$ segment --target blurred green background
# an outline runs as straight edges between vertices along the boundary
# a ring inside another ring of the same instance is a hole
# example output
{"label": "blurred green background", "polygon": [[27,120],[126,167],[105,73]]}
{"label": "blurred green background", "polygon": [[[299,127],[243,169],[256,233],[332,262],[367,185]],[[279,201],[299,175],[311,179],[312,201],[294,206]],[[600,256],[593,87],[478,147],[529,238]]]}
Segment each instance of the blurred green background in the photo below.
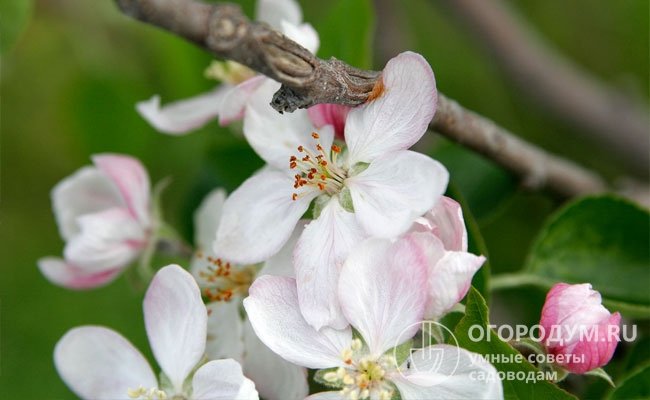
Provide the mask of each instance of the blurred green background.
{"label": "blurred green background", "polygon": [[[169,34],[122,16],[111,1],[63,0],[8,0],[0,4],[2,169],[0,215],[0,253],[2,257],[2,277],[0,281],[0,399],[55,399],[74,398],[55,372],[51,358],[54,344],[68,329],[81,324],[101,324],[117,329],[150,357],[143,326],[141,308],[142,293],[135,291],[124,276],[104,289],[82,292],[67,291],[49,284],[35,268],[38,257],[61,254],[62,246],[50,208],[49,191],[57,182],[89,162],[91,153],[120,152],[138,156],[146,165],[154,182],[170,175],[174,181],[163,197],[167,219],[190,239],[192,211],[206,191],[217,185],[232,189],[262,163],[236,134],[213,123],[193,134],[179,139],[154,132],[135,112],[134,104],[158,92],[166,102],[206,91],[215,84],[202,76],[211,56]],[[306,21],[311,22],[321,34],[321,57],[335,56],[361,67],[380,68],[393,53],[409,49],[422,53],[433,66],[439,89],[467,107],[485,115],[539,145],[576,160],[612,178],[627,173],[619,157],[587,141],[559,121],[530,104],[458,22],[435,0],[382,1],[375,17],[370,0],[302,1]],[[648,1],[521,0],[510,2],[545,38],[576,62],[611,84],[647,102],[648,96]],[[429,134],[418,149],[435,155],[452,170],[452,178],[468,201],[487,242],[493,273],[520,269],[530,244],[546,216],[562,203],[549,195],[522,192],[509,174],[459,147]],[[513,319],[535,324],[544,293],[532,290],[502,294],[493,301],[497,313],[519,295]],[[252,0],[242,3],[248,15],[253,13]]]}

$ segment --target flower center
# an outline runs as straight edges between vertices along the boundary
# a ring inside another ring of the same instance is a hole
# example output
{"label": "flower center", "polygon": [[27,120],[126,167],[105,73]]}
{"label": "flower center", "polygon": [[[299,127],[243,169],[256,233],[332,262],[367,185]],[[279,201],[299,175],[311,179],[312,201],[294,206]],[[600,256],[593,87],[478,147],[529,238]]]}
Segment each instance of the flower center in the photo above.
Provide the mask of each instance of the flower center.
{"label": "flower center", "polygon": [[[209,263],[199,274],[203,281],[201,286],[205,286],[203,290],[203,295],[211,301],[222,301],[227,302],[237,295],[246,296],[251,285],[257,273],[257,266],[253,265],[232,267],[231,263],[223,261],[222,259],[208,256],[204,259]],[[205,255],[199,250],[196,255],[198,258],[203,259]]]}
{"label": "flower center", "polygon": [[149,400],[165,400],[168,398],[165,391],[161,390],[157,388],[151,388],[147,389],[140,385],[137,389],[133,389],[129,388],[127,391],[128,396],[132,399]]}
{"label": "flower center", "polygon": [[330,153],[325,151],[320,142],[318,133],[314,132],[311,135],[316,142],[316,154],[303,146],[298,146],[297,150],[301,154],[290,156],[289,163],[290,168],[296,170],[294,185],[295,189],[303,189],[301,193],[295,192],[291,195],[294,201],[308,193],[313,192],[314,190],[322,192],[331,196],[341,191],[344,185],[344,182],[347,177],[347,172],[337,164],[338,155],[341,151],[340,147],[332,144]]}
{"label": "flower center", "polygon": [[394,357],[385,355],[378,358],[369,356],[362,350],[363,346],[360,339],[354,339],[350,347],[344,350],[341,355],[344,362],[348,367],[340,367],[334,372],[329,372],[324,375],[324,379],[333,384],[337,384],[343,387],[340,393],[342,397],[352,400],[376,399],[383,400],[390,400],[394,392],[394,388],[386,378],[386,373],[395,368],[396,364]]}
{"label": "flower center", "polygon": [[229,61],[214,61],[206,68],[205,73],[206,77],[233,85],[236,85],[255,76],[255,72],[247,67],[236,62],[228,60]]}

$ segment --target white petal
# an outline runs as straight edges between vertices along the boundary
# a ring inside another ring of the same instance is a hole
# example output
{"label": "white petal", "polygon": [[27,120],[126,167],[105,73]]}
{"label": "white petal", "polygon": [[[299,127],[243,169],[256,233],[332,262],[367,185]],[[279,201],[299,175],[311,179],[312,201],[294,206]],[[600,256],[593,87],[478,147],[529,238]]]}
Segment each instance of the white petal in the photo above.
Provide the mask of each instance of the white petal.
{"label": "white petal", "polygon": [[211,91],[183,100],[173,102],[161,107],[160,102],[160,98],[157,94],[148,100],[140,102],[136,104],[136,109],[143,118],[157,130],[161,132],[173,135],[185,134],[201,127],[218,116],[220,113],[223,97],[231,85],[221,85]]}
{"label": "white petal", "polygon": [[240,313],[241,300],[236,299],[228,302],[212,302],[206,306],[209,312],[207,326],[206,356],[211,360],[230,358],[242,363],[244,353],[243,332],[243,322]]}
{"label": "white petal", "polygon": [[418,219],[412,228],[413,231],[431,232],[441,239],[446,250],[453,251],[461,251],[466,252],[468,247],[468,238],[461,207],[456,201],[446,196],[442,196],[433,208],[422,217]]}
{"label": "white petal", "polygon": [[302,219],[297,222],[297,224],[291,235],[281,250],[264,263],[262,268],[256,276],[267,275],[282,276],[295,278],[295,271],[293,261],[293,253],[298,240],[302,234],[306,224],[310,221]]}
{"label": "white petal", "polygon": [[336,330],[326,327],[318,331],[311,327],[300,312],[294,279],[267,275],[258,278],[249,289],[249,297],[244,300],[244,305],[253,329],[262,342],[273,351],[288,361],[308,368],[321,369],[343,365],[340,355],[341,351],[350,345],[352,338],[351,329]]}
{"label": "white petal", "polygon": [[294,261],[300,306],[303,314],[310,325],[317,329],[327,326],[338,329],[346,327],[348,323],[341,311],[337,290],[339,279],[340,268],[353,247],[365,237],[353,214],[348,212],[343,209],[336,198],[332,198],[323,210],[317,220],[312,221],[305,229],[296,246],[294,254]]}
{"label": "white petal", "polygon": [[125,203],[119,191],[107,175],[96,168],[87,166],[82,168],[56,185],[51,192],[54,213],[56,218],[60,233],[64,240],[68,240],[79,232],[77,221],[78,217],[85,214],[95,213],[109,208],[124,207]]}
{"label": "white petal", "polygon": [[344,400],[348,398],[341,395],[341,391],[329,391],[327,392],[322,392],[313,394],[307,397],[305,400]]}
{"label": "white petal", "polygon": [[258,395],[254,388],[254,384],[243,375],[240,364],[230,358],[223,360],[219,360],[211,361],[200,367],[194,375],[192,385],[193,389],[192,398],[194,400],[258,400]]}
{"label": "white petal", "polygon": [[[297,110],[292,113],[281,114],[274,110],[270,105],[274,93],[280,88],[280,83],[267,79],[257,90],[255,96],[250,99],[244,118],[243,130],[247,141],[259,156],[269,164],[279,169],[288,170],[290,157],[294,155],[299,156],[297,147],[301,145],[315,153],[316,141],[310,136],[315,129],[309,118],[306,110]],[[334,135],[332,127],[325,127],[319,130],[320,142],[324,149],[330,149]]]}
{"label": "white petal", "polygon": [[418,351],[412,354],[409,361],[401,365],[398,372],[394,372],[391,378],[400,391],[402,399],[407,400],[436,399],[503,399],[502,383],[498,377],[496,369],[479,355],[454,346],[446,345],[435,345]]}
{"label": "white petal", "polygon": [[88,289],[103,286],[111,282],[119,275],[122,270],[121,268],[111,269],[100,272],[91,273],[81,268],[76,267],[66,262],[62,259],[53,257],[46,257],[38,260],[38,267],[42,274],[52,283],[70,289]]}
{"label": "white petal", "polygon": [[93,214],[89,214],[79,217],[78,221],[81,231],[67,243],[64,252],[66,261],[84,270],[88,274],[121,268],[129,264],[137,258],[146,243],[146,236],[142,228],[129,212],[123,208],[112,208]]}
{"label": "white petal", "polygon": [[171,265],[163,268],[157,272],[148,289],[143,304],[146,330],[153,353],[161,368],[170,380],[176,392],[181,392],[183,382],[202,357],[204,353],[206,341],[207,311],[203,303],[198,286],[190,274],[177,265]]}
{"label": "white petal", "polygon": [[420,54],[405,52],[390,60],[382,72],[383,92],[377,99],[351,110],[346,121],[345,137],[350,153],[351,164],[358,162],[371,162],[377,157],[390,152],[407,149],[417,142],[426,131],[435,111],[437,94],[434,76],[430,66]]}
{"label": "white petal", "polygon": [[389,239],[369,238],[351,251],[342,268],[338,289],[342,310],[350,324],[357,329],[368,345],[370,353],[376,356],[412,338],[421,327],[427,298],[427,267],[423,249],[408,236],[393,243]]}
{"label": "white petal", "polygon": [[224,203],[226,199],[226,193],[224,189],[218,188],[210,192],[204,199],[194,215],[195,238],[195,242],[199,250],[204,251],[210,249],[212,244],[216,237],[216,233],[220,222]]}
{"label": "white petal", "polygon": [[369,235],[381,237],[394,237],[409,229],[414,220],[430,209],[435,204],[446,189],[449,175],[446,169],[438,162],[424,155],[410,151],[400,151],[377,158],[370,164],[366,170],[346,180],[353,202],[355,213],[360,223]]}
{"label": "white petal", "polygon": [[243,363],[244,374],[254,381],[261,397],[267,400],[303,400],[308,394],[307,370],[302,367],[289,363],[273,352],[261,342],[255,333],[249,321],[246,321],[244,327],[244,339],[246,350],[246,357]]}
{"label": "white petal", "polygon": [[293,186],[292,178],[280,171],[266,170],[251,177],[230,195],[224,204],[222,218],[217,233],[217,237],[212,249],[217,256],[235,263],[248,264],[260,262],[270,257],[279,251],[289,238],[297,222],[308,208],[313,197],[306,196],[294,201],[292,200]]}
{"label": "white petal", "polygon": [[118,333],[110,329],[97,326],[85,326],[72,329],[65,334],[56,345],[54,352],[54,361],[56,369],[67,386],[81,398],[88,400],[103,400],[128,399],[128,389],[135,389],[141,386],[148,388],[156,388],[158,384],[151,368],[143,356],[131,343]]}
{"label": "white petal", "polygon": [[302,22],[302,12],[299,4],[294,0],[258,0],[256,6],[256,20],[267,23],[273,28],[277,30],[281,28],[281,22],[286,21],[293,24],[298,24]]}
{"label": "white petal", "polygon": [[283,34],[304,47],[314,54],[317,52],[320,42],[318,34],[311,24],[306,23],[304,24],[293,24],[286,21],[282,21],[281,25],[281,30]]}
{"label": "white petal", "polygon": [[139,160],[132,157],[118,154],[100,154],[92,156],[92,159],[97,168],[107,175],[117,187],[121,194],[128,208],[135,218],[144,226],[148,226],[151,222],[150,187],[150,180],[147,172]]}
{"label": "white petal", "polygon": [[244,81],[233,87],[224,93],[221,105],[221,109],[219,115],[219,122],[221,126],[225,126],[235,121],[239,121],[244,117],[246,106],[250,99],[258,95],[258,87],[264,82],[269,79],[262,75],[258,75]]}

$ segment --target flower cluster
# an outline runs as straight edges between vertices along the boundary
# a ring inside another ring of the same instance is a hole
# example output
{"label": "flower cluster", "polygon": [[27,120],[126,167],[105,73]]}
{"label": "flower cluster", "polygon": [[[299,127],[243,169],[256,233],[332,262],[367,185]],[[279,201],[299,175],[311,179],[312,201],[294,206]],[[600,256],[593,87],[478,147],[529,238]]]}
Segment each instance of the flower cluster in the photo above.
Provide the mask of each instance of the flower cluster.
{"label": "flower cluster", "polygon": [[[160,238],[179,240],[162,221],[147,173],[138,161],[122,154],[93,156],[94,167],[86,167],[58,184],[52,191],[55,215],[65,242],[64,259],[46,258],[39,261],[40,270],[51,282],[72,289],[87,289],[108,283],[139,258],[143,278],[152,278],[144,300],[145,326],[154,356],[162,371],[158,380],[144,357],[123,337],[108,328],[91,326],[72,329],[57,344],[54,357],[58,372],[69,387],[83,399],[202,399],[229,398],[302,399],[309,395],[308,369],[316,370],[315,379],[332,390],[309,396],[314,399],[412,399],[437,398],[502,399],[503,389],[494,366],[466,349],[444,343],[441,337],[423,329],[424,321],[439,321],[461,303],[486,258],[468,252],[468,239],[460,204],[444,195],[449,177],[446,168],[428,156],[409,150],[424,134],[436,110],[436,83],[430,66],[421,55],[407,51],[388,61],[368,103],[352,108],[327,104],[281,116],[268,105],[279,84],[232,62],[211,64],[207,74],[224,82],[211,93],[161,108],[157,96],[136,108],[158,130],[169,133],[187,132],[218,116],[223,125],[243,118],[243,133],[250,146],[267,164],[229,195],[219,187],[210,192],[195,213],[195,244],[188,258],[190,274],[176,264],[152,271],[151,254],[163,244]],[[303,24],[300,10],[292,0],[259,0],[257,17],[316,52],[319,38],[309,24]],[[550,293],[541,324],[578,320],[561,309],[565,299],[579,294],[562,294],[564,286]],[[572,341],[561,348],[547,342],[549,352],[593,352],[584,343]],[[590,359],[588,369],[604,364],[612,355],[613,343]],[[601,310],[588,322],[597,324],[618,323]],[[584,372],[584,367],[566,366],[573,371]],[[491,377],[483,380],[471,379],[476,375]]]}

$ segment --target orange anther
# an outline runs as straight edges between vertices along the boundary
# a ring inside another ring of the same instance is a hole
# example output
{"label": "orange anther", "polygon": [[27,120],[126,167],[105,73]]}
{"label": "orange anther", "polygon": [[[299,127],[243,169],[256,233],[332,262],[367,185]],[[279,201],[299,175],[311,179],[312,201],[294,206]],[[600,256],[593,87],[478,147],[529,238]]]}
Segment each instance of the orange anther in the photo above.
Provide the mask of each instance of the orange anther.
{"label": "orange anther", "polygon": [[319,139],[319,137],[318,133],[314,132],[312,132],[311,136],[315,139]]}
{"label": "orange anther", "polygon": [[340,147],[336,145],[332,145],[331,148],[332,151],[336,153],[340,153],[341,152],[341,148]]}

